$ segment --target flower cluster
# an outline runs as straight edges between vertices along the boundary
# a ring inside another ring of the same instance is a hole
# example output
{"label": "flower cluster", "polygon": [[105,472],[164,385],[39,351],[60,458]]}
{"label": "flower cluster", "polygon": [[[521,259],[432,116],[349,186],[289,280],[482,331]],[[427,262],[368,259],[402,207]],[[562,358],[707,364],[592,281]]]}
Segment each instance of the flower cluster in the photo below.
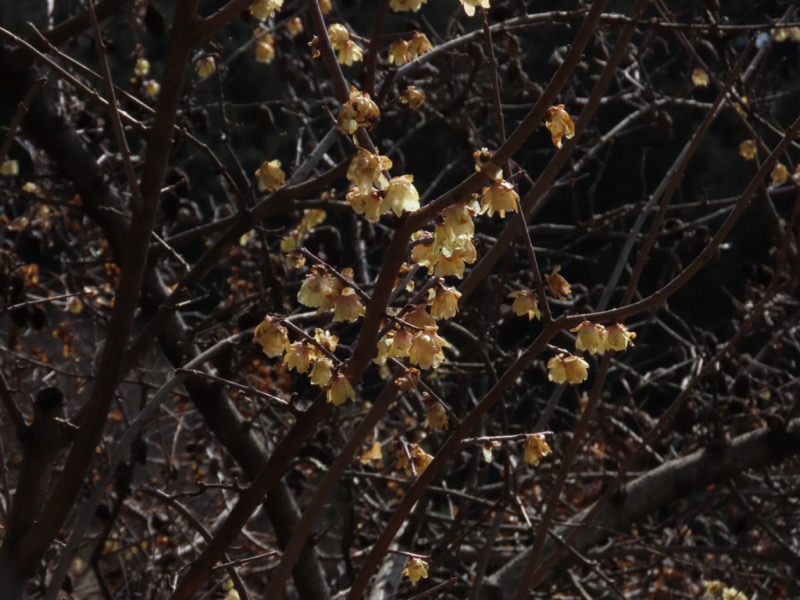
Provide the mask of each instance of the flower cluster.
{"label": "flower cluster", "polygon": [[382,214],[392,211],[398,218],[405,212],[413,212],[419,208],[419,195],[413,183],[413,176],[409,174],[402,175],[387,179],[383,172],[391,168],[393,162],[386,157],[371,153],[359,146],[347,170],[347,178],[353,185],[346,195],[346,199],[356,213],[365,215],[368,221],[377,222]]}
{"label": "flower cluster", "polygon": [[423,370],[434,369],[438,368],[445,358],[443,348],[451,346],[446,340],[438,335],[438,327],[432,314],[428,313],[425,305],[414,305],[403,316],[402,321],[396,318],[401,324],[396,324],[378,341],[377,354],[374,360],[375,364],[384,365],[389,358],[403,359],[407,358],[411,364]]}
{"label": "flower cluster", "polygon": [[274,37],[270,34],[264,33],[261,29],[257,29],[253,32],[256,39],[255,53],[257,62],[268,64],[272,62],[276,53],[274,43]]}
{"label": "flower cluster", "polygon": [[290,342],[287,329],[278,319],[267,315],[254,331],[254,341],[261,345],[263,353],[270,358],[281,357],[286,368],[302,373],[307,373],[311,382],[325,390],[327,402],[338,406],[350,399],[355,401],[355,391],[346,376],[334,368],[334,364],[330,357],[335,350],[338,343],[338,337],[324,330],[316,328],[312,344],[306,339]]}
{"label": "flower cluster", "polygon": [[350,33],[344,25],[336,23],[329,26],[327,32],[332,46],[338,53],[338,63],[350,66],[355,62],[363,61],[363,49],[350,38]]}
{"label": "flower cluster", "polygon": [[[338,278],[319,266],[314,266],[302,284],[297,295],[298,301],[305,306],[318,309],[318,313],[334,308],[333,321],[354,321],[364,315],[364,307],[355,289],[351,286],[347,286]],[[352,279],[352,270],[344,269],[341,274],[347,279]]]}
{"label": "flower cluster", "polygon": [[472,241],[474,230],[473,216],[477,213],[477,205],[473,202],[451,206],[440,213],[435,230],[432,234],[426,231],[418,231],[412,236],[413,246],[411,252],[411,260],[415,263],[428,268],[428,273],[437,277],[452,276],[463,278],[465,266],[474,262],[477,258],[477,252]]}
{"label": "flower cluster", "polygon": [[550,358],[547,364],[549,381],[561,384],[567,382],[571,384],[577,384],[586,380],[588,376],[588,363],[581,358],[562,351],[557,355]]}
{"label": "flower cluster", "polygon": [[[632,346],[637,334],[628,330],[624,325],[617,323],[612,324],[607,328],[600,324],[596,324],[589,321],[584,321],[570,331],[577,333],[575,349],[588,351],[591,355],[604,353],[609,350],[618,351],[623,351]],[[573,384],[582,383],[588,376],[588,363],[582,359],[565,352],[561,352],[549,360],[547,364],[549,380],[559,384],[567,382]]]}

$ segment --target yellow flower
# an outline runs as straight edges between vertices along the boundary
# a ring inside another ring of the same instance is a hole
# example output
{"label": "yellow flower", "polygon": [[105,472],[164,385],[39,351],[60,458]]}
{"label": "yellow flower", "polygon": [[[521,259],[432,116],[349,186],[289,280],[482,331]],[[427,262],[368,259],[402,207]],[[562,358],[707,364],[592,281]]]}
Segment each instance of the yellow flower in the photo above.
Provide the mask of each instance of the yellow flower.
{"label": "yellow flower", "polygon": [[289,369],[293,369],[300,373],[305,373],[310,369],[313,356],[311,349],[306,342],[295,342],[290,345],[283,359],[284,365]]}
{"label": "yellow flower", "polygon": [[260,21],[264,21],[272,17],[283,5],[283,0],[255,0],[251,6],[250,11],[253,16]]}
{"label": "yellow flower", "polygon": [[553,144],[558,148],[562,148],[562,138],[570,139],[574,137],[575,131],[575,127],[571,118],[564,109],[564,104],[550,107],[545,118],[545,124],[550,133]]}
{"label": "yellow flower", "polygon": [[415,368],[411,367],[406,369],[403,374],[395,379],[395,384],[404,391],[408,392],[416,390],[419,383],[420,371]]}
{"label": "yellow flower", "polygon": [[355,62],[359,62],[363,60],[363,49],[351,40],[347,40],[338,52],[338,62],[343,65],[350,66]]}
{"label": "yellow flower", "polygon": [[529,465],[535,467],[539,465],[540,459],[552,453],[552,450],[546,442],[544,434],[539,433],[526,436],[523,448],[524,452],[523,459]]}
{"label": "yellow flower", "polygon": [[559,274],[560,266],[553,269],[552,274],[545,274],[544,276],[552,295],[557,298],[563,301],[571,292],[571,286],[564,277]]}
{"label": "yellow flower", "polygon": [[408,444],[409,453],[417,476],[419,476],[427,467],[433,459],[432,455],[427,454],[418,444]]}
{"label": "yellow flower", "polygon": [[321,11],[323,15],[327,15],[332,9],[332,4],[331,0],[319,0],[319,4]]}
{"label": "yellow flower", "polygon": [[134,74],[140,77],[144,77],[148,75],[150,70],[150,64],[148,60],[144,58],[138,58],[135,64],[134,70]]}
{"label": "yellow flower", "polygon": [[277,319],[268,316],[254,329],[254,342],[260,344],[265,355],[271,358],[281,356],[289,348],[288,331]]}
{"label": "yellow flower", "polygon": [[388,185],[388,181],[382,172],[388,170],[392,167],[392,161],[387,157],[373,154],[361,147],[356,147],[356,153],[351,161],[347,171],[347,179],[357,187],[362,194],[367,194],[374,183],[379,190],[385,190]]}
{"label": "yellow flower", "polygon": [[333,364],[331,360],[327,358],[318,358],[313,362],[313,367],[309,376],[310,380],[313,384],[323,388],[327,387],[332,377],[333,368]]}
{"label": "yellow flower", "polygon": [[512,310],[516,316],[528,316],[529,320],[536,318],[541,319],[541,313],[538,305],[538,301],[534,292],[526,289],[512,292],[507,297],[513,299]]}
{"label": "yellow flower", "polygon": [[412,339],[408,357],[410,362],[421,369],[436,369],[444,361],[444,354],[442,348],[449,345],[444,339],[437,335],[437,327],[426,327],[421,331],[419,331],[414,334]]}
{"label": "yellow flower", "polygon": [[411,110],[418,110],[424,104],[425,98],[425,93],[412,86],[408,85],[404,93],[399,98],[400,103],[406,106]]}
{"label": "yellow flower", "polygon": [[287,30],[291,37],[295,37],[304,31],[304,28],[302,20],[300,17],[296,17],[289,20],[286,24]]}
{"label": "yellow flower", "polygon": [[592,355],[597,353],[603,354],[605,350],[605,345],[607,337],[607,332],[604,326],[600,324],[596,324],[589,321],[584,321],[576,327],[570,330],[577,333],[576,344],[576,349],[588,351]]}
{"label": "yellow flower", "polygon": [[345,44],[350,38],[350,33],[344,25],[338,23],[334,23],[329,26],[327,30],[328,36],[330,40],[332,48],[335,50],[339,50],[343,48]]}
{"label": "yellow flower", "polygon": [[326,401],[337,407],[349,400],[355,400],[355,392],[347,377],[342,373],[336,373],[330,379],[326,392]]}
{"label": "yellow flower", "polygon": [[338,126],[341,131],[349,135],[353,135],[359,127],[371,129],[375,122],[380,116],[380,112],[377,105],[372,101],[368,93],[362,93],[353,86],[350,88],[348,101],[344,104],[340,110],[337,121]]}
{"label": "yellow flower", "polygon": [[19,165],[18,161],[13,159],[3,161],[0,165],[0,174],[4,177],[13,177],[19,175]]}
{"label": "yellow flower", "polygon": [[588,363],[581,358],[565,353],[561,353],[549,359],[547,364],[548,372],[548,379],[558,384],[562,384],[566,382],[573,384],[581,383],[587,379],[588,375]]}
{"label": "yellow flower", "polygon": [[216,71],[215,57],[206,55],[198,60],[195,65],[195,70],[198,76],[204,79],[208,77]]}
{"label": "yellow flower", "polygon": [[435,402],[427,408],[423,425],[426,429],[431,430],[443,429],[448,430],[448,420],[445,407],[439,402]]}
{"label": "yellow flower", "polygon": [[437,277],[451,276],[455,276],[460,279],[464,276],[465,265],[473,263],[477,258],[477,252],[471,240],[466,236],[461,235],[457,238],[452,248],[442,247],[433,268],[433,275]]}
{"label": "yellow flower", "polygon": [[408,52],[409,60],[412,60],[416,58],[420,55],[424,54],[432,50],[433,46],[425,34],[417,31],[414,31],[411,39],[408,44]]}
{"label": "yellow flower", "polygon": [[153,80],[149,80],[145,82],[144,90],[146,94],[152,98],[155,98],[160,92],[160,85],[157,81]]}
{"label": "yellow flower", "polygon": [[433,236],[429,232],[423,231],[416,231],[411,238],[412,244],[410,256],[412,262],[426,267],[430,267],[435,264],[437,256],[435,252],[435,241]]}
{"label": "yellow flower", "polygon": [[636,338],[635,332],[629,332],[624,325],[615,323],[611,325],[607,328],[607,336],[605,342],[605,349],[607,350],[624,351],[629,347],[634,345],[632,340]]}
{"label": "yellow flower", "polygon": [[772,185],[776,186],[784,183],[788,181],[789,175],[788,170],[786,166],[779,162],[775,166],[771,172]]}
{"label": "yellow flower", "polygon": [[315,328],[314,338],[317,343],[331,353],[335,351],[338,344],[339,338],[328,331],[319,328]]}
{"label": "yellow flower", "polygon": [[405,211],[413,212],[420,208],[419,199],[419,195],[413,184],[413,175],[408,174],[403,176],[394,177],[389,181],[385,193],[385,202],[387,207],[399,218]]}
{"label": "yellow flower", "polygon": [[756,144],[754,140],[746,140],[741,142],[739,146],[739,155],[746,160],[754,160],[757,155],[757,148]]}
{"label": "yellow flower", "polygon": [[436,228],[435,235],[435,239],[440,246],[449,246],[461,236],[472,238],[474,234],[474,226],[473,217],[476,212],[475,203],[466,203],[453,205],[440,213],[439,223]]}
{"label": "yellow flower", "polygon": [[396,39],[390,46],[388,56],[389,63],[399,66],[404,64],[410,60],[409,51],[409,43],[401,39]]}
{"label": "yellow flower", "polygon": [[431,315],[434,319],[449,319],[454,317],[458,311],[458,300],[462,295],[455,288],[447,287],[442,284],[438,284],[435,289],[429,291]]}
{"label": "yellow flower", "polygon": [[506,212],[518,212],[519,197],[513,186],[510,182],[503,180],[493,182],[489,187],[484,188],[481,197],[481,214],[487,213],[491,217],[496,213],[500,214],[501,218],[505,217]]}
{"label": "yellow flower", "polygon": [[336,277],[326,273],[320,267],[315,267],[306,277],[299,290],[297,296],[298,301],[305,306],[312,308],[318,308],[319,312],[325,311],[333,307],[342,291],[343,285]]}
{"label": "yellow flower", "polygon": [[275,191],[285,184],[285,174],[281,168],[281,162],[276,159],[271,161],[266,161],[256,170],[255,175],[258,180],[258,187],[259,191]]}
{"label": "yellow flower", "polygon": [[418,558],[411,558],[402,573],[402,575],[408,577],[412,583],[417,583],[420,579],[424,579],[428,578],[428,564],[424,561]]}
{"label": "yellow flower", "polygon": [[700,68],[695,68],[692,72],[691,77],[694,87],[708,87],[710,80],[708,73],[704,69]]}
{"label": "yellow flower", "polygon": [[336,298],[334,307],[335,309],[332,321],[336,322],[341,321],[354,321],[364,315],[365,311],[363,306],[355,290],[350,287],[345,287]]}
{"label": "yellow flower", "polygon": [[490,0],[460,0],[461,4],[462,4],[466,14],[470,17],[474,15],[476,11],[476,7],[480,7],[486,9],[490,8]]}
{"label": "yellow flower", "polygon": [[422,304],[412,305],[412,308],[403,316],[403,320],[413,326],[419,328],[431,327],[435,328],[436,324],[435,320],[431,314],[426,310],[426,306]]}
{"label": "yellow flower", "polygon": [[502,168],[495,163],[492,159],[493,153],[486,148],[484,147],[472,153],[475,161],[475,171],[482,172],[493,181],[501,181],[503,173]]}
{"label": "yellow flower", "polygon": [[262,63],[267,64],[271,63],[275,56],[274,39],[272,35],[268,34],[260,35],[260,39],[257,41],[256,48],[256,61]]}
{"label": "yellow flower", "polygon": [[385,364],[387,358],[407,358],[413,341],[413,334],[404,329],[395,330],[388,332],[378,343],[377,349],[378,353],[374,362],[377,364]]}
{"label": "yellow flower", "polygon": [[390,7],[393,11],[398,12],[411,11],[416,12],[420,10],[421,6],[427,2],[427,0],[390,0]]}
{"label": "yellow flower", "polygon": [[370,188],[369,192],[365,194],[360,191],[358,187],[352,187],[346,195],[346,199],[356,213],[365,215],[368,221],[372,223],[378,222],[383,211],[384,200],[380,191],[374,188]]}

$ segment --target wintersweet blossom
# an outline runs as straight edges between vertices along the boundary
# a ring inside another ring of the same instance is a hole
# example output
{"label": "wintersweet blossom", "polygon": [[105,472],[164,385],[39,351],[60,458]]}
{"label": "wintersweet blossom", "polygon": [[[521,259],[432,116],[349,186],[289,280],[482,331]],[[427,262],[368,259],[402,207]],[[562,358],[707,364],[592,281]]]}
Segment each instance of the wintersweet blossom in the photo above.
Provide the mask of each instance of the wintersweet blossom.
{"label": "wintersweet blossom", "polygon": [[309,378],[313,384],[323,388],[327,386],[331,379],[333,371],[333,362],[328,358],[317,358],[314,362]]}
{"label": "wintersweet blossom", "polygon": [[255,49],[256,61],[262,63],[267,64],[271,63],[275,56],[274,37],[270,34],[263,34],[260,30],[256,30],[256,34],[258,38]]}
{"label": "wintersweet blossom", "polygon": [[436,228],[435,235],[437,243],[441,246],[447,246],[461,236],[465,236],[472,238],[474,234],[474,223],[473,218],[476,213],[476,206],[474,202],[457,204],[450,207],[441,212],[439,216],[439,223]]}
{"label": "wintersweet blossom", "polygon": [[403,315],[403,320],[414,327],[421,329],[425,327],[436,327],[436,323],[434,318],[427,310],[425,304],[417,304],[411,306],[410,310]]}
{"label": "wintersweet blossom", "polygon": [[451,319],[458,313],[458,300],[462,295],[454,288],[446,286],[442,284],[438,284],[434,289],[429,290],[429,297],[431,316],[435,319]]}
{"label": "wintersweet blossom", "polygon": [[518,212],[519,197],[513,186],[510,182],[503,180],[493,182],[490,186],[483,189],[481,197],[481,214],[487,213],[491,217],[496,213],[500,214],[501,218],[505,218],[506,212]]}
{"label": "wintersweet blossom", "polygon": [[409,60],[414,60],[419,56],[431,51],[434,48],[432,44],[425,34],[417,31],[414,31],[411,39],[408,44],[408,52]]}
{"label": "wintersweet blossom", "polygon": [[740,143],[738,150],[739,150],[739,155],[746,160],[750,161],[755,159],[757,155],[757,148],[756,144],[754,140],[749,139]]}
{"label": "wintersweet blossom", "polygon": [[289,347],[288,333],[286,328],[281,324],[279,320],[268,316],[254,329],[254,342],[260,344],[265,355],[271,358],[283,355]]}
{"label": "wintersweet blossom", "polygon": [[326,401],[336,406],[344,404],[348,399],[355,400],[355,392],[347,377],[342,373],[339,372],[331,377],[326,390]]}
{"label": "wintersweet blossom", "polygon": [[605,345],[607,337],[607,331],[603,325],[590,322],[591,321],[584,321],[570,331],[577,333],[576,342],[576,349],[588,351],[592,355],[598,353],[602,355],[605,350]]}
{"label": "wintersweet blossom", "polygon": [[443,429],[448,430],[448,419],[445,407],[439,402],[433,402],[427,409],[425,413],[425,417],[423,425],[426,429],[431,430]]}
{"label": "wintersweet blossom", "polygon": [[443,362],[444,358],[443,347],[448,346],[450,344],[438,335],[436,327],[426,327],[421,331],[416,332],[413,336],[409,352],[409,361],[413,364],[421,369],[426,370],[431,368],[436,369]]}
{"label": "wintersweet blossom", "polygon": [[382,172],[388,170],[392,167],[392,161],[387,157],[373,154],[361,147],[356,147],[356,153],[351,160],[346,175],[348,180],[356,186],[361,194],[368,194],[373,184],[380,190],[385,190],[388,185],[388,181]]}
{"label": "wintersweet blossom", "polygon": [[789,173],[787,168],[782,162],[778,162],[773,169],[770,174],[772,185],[776,186],[785,183],[789,178]]}
{"label": "wintersweet blossom", "polygon": [[364,315],[365,311],[364,307],[359,298],[355,290],[351,287],[345,287],[336,298],[334,304],[334,313],[332,321],[336,322],[341,321],[354,321]]}
{"label": "wintersweet blossom", "polygon": [[295,17],[287,21],[286,26],[289,33],[291,37],[295,37],[304,31],[304,27],[302,19],[299,17]]}
{"label": "wintersweet blossom", "polygon": [[384,199],[382,193],[378,190],[374,188],[370,188],[366,194],[361,192],[359,188],[354,186],[346,193],[346,200],[357,214],[364,215],[369,222],[374,223],[378,222],[383,211]]}
{"label": "wintersweet blossom", "polygon": [[466,14],[471,17],[476,13],[476,7],[480,7],[484,9],[490,9],[490,0],[460,0]]}
{"label": "wintersweet blossom", "polygon": [[575,127],[573,121],[569,115],[564,109],[564,104],[550,107],[545,118],[545,123],[546,127],[550,132],[553,144],[558,148],[562,148],[562,138],[570,139],[574,137],[575,131]]}
{"label": "wintersweet blossom", "polygon": [[409,43],[402,39],[397,39],[390,44],[388,54],[388,59],[390,64],[394,64],[400,66],[404,64],[410,60],[409,51]]}
{"label": "wintersweet blossom", "polygon": [[512,310],[516,316],[527,316],[531,321],[535,318],[541,319],[541,313],[538,305],[538,301],[536,295],[532,290],[525,289],[516,291],[510,293],[507,297],[513,299]]}
{"label": "wintersweet blossom", "polygon": [[261,21],[265,21],[273,16],[276,12],[282,8],[283,0],[255,0],[251,6],[250,9],[251,14],[257,19]]}
{"label": "wintersweet blossom", "polygon": [[334,306],[344,286],[337,278],[327,273],[321,267],[313,267],[311,271],[301,285],[297,295],[298,301],[305,306],[312,308],[318,308],[319,312],[326,311]]}
{"label": "wintersweet blossom", "polygon": [[529,465],[535,467],[539,465],[540,459],[552,453],[552,450],[546,442],[544,434],[538,433],[526,436],[523,448],[524,452],[523,457],[525,462]]}
{"label": "wintersweet blossom", "polygon": [[552,273],[544,275],[547,284],[553,296],[563,301],[567,299],[566,296],[571,295],[571,286],[564,277],[559,274],[560,266],[558,266],[553,269]]}
{"label": "wintersweet blossom", "polygon": [[388,183],[385,193],[385,202],[388,208],[399,218],[406,211],[413,212],[420,208],[419,199],[419,195],[413,184],[413,175],[407,174],[396,177],[393,177]]}
{"label": "wintersweet blossom", "polygon": [[271,161],[266,161],[256,170],[255,175],[258,180],[258,187],[259,191],[275,191],[284,185],[286,177],[284,172],[281,168],[281,161],[276,159]]}
{"label": "wintersweet blossom", "polygon": [[200,58],[195,65],[195,72],[202,80],[212,75],[216,70],[216,62],[214,57],[206,55]]}
{"label": "wintersweet blossom", "polygon": [[134,74],[140,77],[144,77],[148,75],[150,70],[150,63],[147,59],[143,58],[139,58],[136,62],[134,68]]}
{"label": "wintersweet blossom", "polygon": [[400,103],[406,106],[411,110],[415,111],[420,109],[424,103],[425,99],[425,93],[410,85],[406,89],[406,90],[399,98]]}
{"label": "wintersweet blossom", "polygon": [[339,23],[335,23],[328,26],[327,32],[331,45],[334,50],[340,50],[350,38],[350,33],[346,27]]}
{"label": "wintersweet blossom", "polygon": [[503,174],[502,168],[493,161],[493,153],[485,147],[483,147],[473,153],[473,157],[475,161],[475,171],[482,172],[493,181],[498,181],[502,180]]}
{"label": "wintersweet blossom", "polygon": [[695,87],[708,87],[710,80],[708,73],[704,69],[700,68],[694,68],[691,74],[691,78],[692,82]]}
{"label": "wintersweet blossom", "polygon": [[363,49],[352,40],[348,40],[338,52],[337,59],[339,63],[348,66],[352,66],[354,62],[359,62],[363,60]]}
{"label": "wintersweet blossom", "polygon": [[567,353],[562,352],[557,355],[550,358],[547,364],[549,380],[558,384],[562,384],[566,382],[573,384],[581,383],[588,378],[588,363],[581,358]]}
{"label": "wintersweet blossom", "polygon": [[477,252],[471,239],[466,236],[459,236],[452,248],[448,247],[441,248],[440,253],[433,268],[433,275],[437,277],[452,276],[462,279],[464,274],[466,264],[472,264],[477,258]]}
{"label": "wintersweet blossom", "polygon": [[312,360],[314,357],[310,347],[306,342],[301,341],[292,343],[286,353],[283,359],[284,365],[289,369],[293,369],[300,373],[306,373],[311,367]]}
{"label": "wintersweet blossom", "polygon": [[378,106],[370,98],[369,94],[360,92],[357,88],[351,85],[349,93],[349,100],[341,107],[337,120],[337,124],[340,130],[348,135],[352,135],[360,128],[371,129],[376,121],[380,116],[380,112]]}
{"label": "wintersweet blossom", "polygon": [[389,6],[393,11],[398,12],[412,11],[416,12],[420,10],[421,6],[427,2],[427,0],[390,0]]}
{"label": "wintersweet blossom", "polygon": [[408,577],[412,583],[416,583],[421,579],[428,579],[428,563],[418,558],[411,558],[402,573],[402,576]]}
{"label": "wintersweet blossom", "polygon": [[633,341],[636,337],[635,333],[629,331],[623,324],[615,323],[607,327],[607,336],[605,342],[605,350],[623,351],[634,345]]}

